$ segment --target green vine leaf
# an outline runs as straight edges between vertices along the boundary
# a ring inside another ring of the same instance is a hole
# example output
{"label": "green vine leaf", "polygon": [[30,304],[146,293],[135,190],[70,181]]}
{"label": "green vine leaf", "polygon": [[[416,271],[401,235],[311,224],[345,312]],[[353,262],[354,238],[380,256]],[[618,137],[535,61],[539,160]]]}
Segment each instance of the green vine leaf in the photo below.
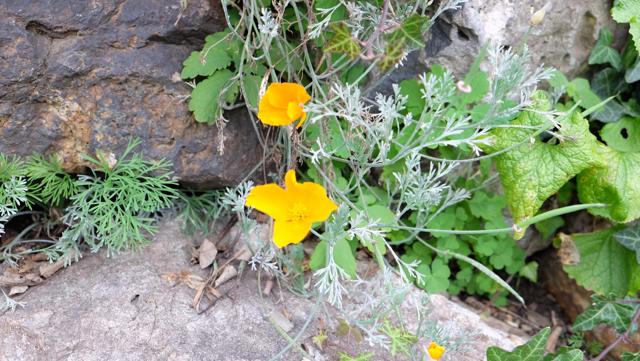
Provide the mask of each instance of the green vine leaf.
{"label": "green vine leaf", "polygon": [[332,37],[327,42],[325,49],[326,52],[342,54],[347,54],[352,60],[358,57],[361,51],[361,46],[353,37],[349,28],[344,22],[330,24],[330,28],[333,33]]}
{"label": "green vine leaf", "polygon": [[398,42],[394,43],[390,42],[385,45],[385,53],[380,62],[379,61],[379,66],[382,71],[388,71],[394,66],[403,58],[405,54],[404,47],[404,42]]}
{"label": "green vine leaf", "polygon": [[541,331],[525,344],[518,347],[511,352],[506,351],[495,346],[489,347],[486,354],[487,361],[538,361],[543,359],[545,352],[545,348],[547,340],[550,334],[550,328],[547,327]]}
{"label": "green vine leaf", "polygon": [[632,83],[637,81],[640,80],[640,58],[638,58],[634,64],[626,70],[624,78],[627,83]]}
{"label": "green vine leaf", "polygon": [[637,279],[633,277],[635,273],[640,273],[640,266],[636,261],[633,253],[615,240],[613,236],[621,227],[611,227],[613,228],[591,233],[583,233],[566,236],[564,242],[573,242],[579,255],[573,258],[578,262],[570,262],[562,266],[566,273],[580,285],[601,295],[613,294],[620,297],[640,290],[640,285]]}
{"label": "green vine leaf", "polygon": [[[541,93],[536,93],[535,98],[534,111],[523,112],[511,125],[524,127],[501,128],[491,131],[494,140],[493,144],[484,149],[490,153],[511,149],[496,156],[495,160],[505,192],[506,199],[516,223],[522,222],[536,214],[546,199],[557,192],[566,182],[584,170],[598,164],[597,139],[590,133],[588,122],[577,113],[560,121],[558,134],[562,140],[558,144],[546,143],[534,137],[535,128],[547,126],[548,120],[536,110],[545,111],[549,109],[548,99]],[[524,229],[516,233],[516,238],[520,238],[524,233]]]}
{"label": "green vine leaf", "polygon": [[593,208],[588,211],[592,214],[608,218],[618,222],[624,223],[632,221],[640,217],[640,177],[640,152],[622,152],[600,145],[597,151],[591,153],[594,155],[598,154],[604,159],[604,163],[595,166],[580,173],[577,178],[578,188],[578,197],[582,203],[605,203],[611,206],[603,208]]}
{"label": "green vine leaf", "polygon": [[616,302],[615,296],[611,297],[606,297],[595,295],[592,298],[592,305],[584,312],[577,317],[572,327],[573,331],[582,332],[592,330],[600,324],[606,324],[613,327],[619,332],[624,332],[629,325],[636,308],[629,304],[624,304]]}
{"label": "green vine leaf", "polygon": [[636,252],[636,260],[640,265],[640,222],[634,226],[625,229],[616,233],[614,237],[620,244],[632,251]]}
{"label": "green vine leaf", "polygon": [[629,32],[632,36],[637,50],[640,52],[640,0],[619,0],[613,8],[612,7],[611,13],[614,20],[619,23],[628,23],[630,28]]}
{"label": "green vine leaf", "polygon": [[412,49],[424,47],[425,43],[423,35],[423,31],[428,21],[428,17],[417,14],[413,14],[406,19],[404,21],[400,26],[389,35],[388,41],[392,43],[400,43]]}
{"label": "green vine leaf", "polygon": [[617,70],[622,70],[622,59],[619,53],[614,49],[610,47],[613,41],[613,36],[610,30],[606,28],[602,28],[600,31],[599,37],[597,42],[589,57],[588,62],[590,65],[599,64],[610,64]]}
{"label": "green vine leaf", "polygon": [[628,88],[627,84],[624,80],[624,74],[612,68],[605,68],[594,75],[591,84],[593,92],[598,95],[598,97],[605,99],[611,96],[615,96]]}
{"label": "green vine leaf", "polygon": [[583,361],[584,359],[584,355],[582,351],[577,349],[573,349],[562,353],[553,358],[552,361]]}
{"label": "green vine leaf", "polygon": [[220,97],[223,90],[227,85],[233,75],[231,71],[224,69],[215,73],[208,78],[197,84],[192,93],[189,103],[189,110],[193,112],[195,117],[196,121],[204,123],[213,123],[221,114],[221,110],[219,106]]}

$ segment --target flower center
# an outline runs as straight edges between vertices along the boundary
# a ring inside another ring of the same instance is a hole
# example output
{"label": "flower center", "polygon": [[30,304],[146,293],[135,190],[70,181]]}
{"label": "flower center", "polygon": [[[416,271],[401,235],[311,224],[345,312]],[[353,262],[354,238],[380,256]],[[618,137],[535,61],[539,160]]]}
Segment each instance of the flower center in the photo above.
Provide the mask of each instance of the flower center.
{"label": "flower center", "polygon": [[307,209],[306,205],[301,202],[296,202],[291,209],[288,210],[287,215],[287,221],[295,222],[299,222],[304,220],[306,219],[309,212],[308,207]]}

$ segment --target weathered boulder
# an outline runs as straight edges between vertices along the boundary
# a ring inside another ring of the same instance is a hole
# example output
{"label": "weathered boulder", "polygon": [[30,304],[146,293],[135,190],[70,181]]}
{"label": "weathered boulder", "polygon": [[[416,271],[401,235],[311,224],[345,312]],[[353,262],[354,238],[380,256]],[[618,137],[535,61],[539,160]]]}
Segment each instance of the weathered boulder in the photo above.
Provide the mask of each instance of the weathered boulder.
{"label": "weathered boulder", "polygon": [[391,74],[390,80],[396,82],[403,79],[414,77],[428,69],[429,65],[438,64],[443,65],[457,76],[463,76],[475,59],[482,47],[488,43],[515,48],[519,46],[530,26],[529,22],[533,13],[547,5],[543,21],[532,29],[527,40],[533,65],[543,65],[555,67],[571,77],[583,71],[591,50],[597,39],[600,28],[607,27],[615,32],[617,40],[624,36],[624,30],[611,19],[610,13],[611,1],[605,0],[566,1],[560,0],[470,0],[463,4],[462,10],[447,12],[435,23],[425,48],[411,54],[404,64],[409,66],[398,69]]}
{"label": "weathered boulder", "polygon": [[[167,274],[207,277],[208,272],[190,262],[193,248],[199,241],[184,237],[176,220],[162,223],[154,242],[139,252],[108,258],[106,252],[89,255],[18,297],[26,306],[0,316],[0,361],[53,360],[206,360],[229,361],[269,360],[289,344],[268,319],[274,311],[287,317],[292,328],[287,333],[293,339],[302,329],[308,317],[317,311],[297,342],[280,360],[304,360],[298,349],[306,350],[308,360],[337,360],[339,351],[354,354],[361,352],[375,352],[374,360],[403,360],[402,355],[391,356],[389,350],[373,348],[365,341],[355,342],[352,338],[336,335],[331,325],[340,316],[330,307],[319,307],[315,301],[295,295],[285,288],[274,287],[270,295],[261,295],[255,272],[247,266],[240,279],[234,278],[218,288],[225,296],[204,312],[199,313],[191,307],[195,292],[182,282],[174,283]],[[426,294],[414,287],[407,296],[401,308],[402,317],[410,329],[415,330],[418,324],[416,307],[428,308],[427,321],[421,326],[442,328],[444,337],[462,336],[459,351],[449,350],[441,361],[481,361],[487,347],[494,344],[510,350],[524,340],[489,326],[486,319],[440,295],[430,296],[430,304],[426,306],[418,301]],[[321,330],[328,336],[321,350],[312,340]],[[251,234],[258,237],[266,232],[256,231]],[[351,306],[345,299],[344,307],[349,310]]]}
{"label": "weathered boulder", "polygon": [[[82,152],[92,154],[99,150],[119,154],[131,138],[138,138],[143,142],[140,148],[149,159],[165,158],[173,163],[176,175],[181,181],[201,186],[222,186],[237,183],[258,163],[262,153],[250,119],[240,110],[226,115],[229,120],[222,133],[216,126],[196,124],[184,101],[190,92],[189,86],[171,77],[181,70],[182,62],[190,52],[201,46],[205,36],[224,27],[224,16],[218,0],[189,0],[184,10],[178,0],[109,0],[96,2],[81,0],[7,0],[0,3],[0,153],[26,155],[33,153],[59,153],[67,170],[78,171],[86,164],[81,157]],[[223,154],[217,150],[223,136],[225,148]]]}

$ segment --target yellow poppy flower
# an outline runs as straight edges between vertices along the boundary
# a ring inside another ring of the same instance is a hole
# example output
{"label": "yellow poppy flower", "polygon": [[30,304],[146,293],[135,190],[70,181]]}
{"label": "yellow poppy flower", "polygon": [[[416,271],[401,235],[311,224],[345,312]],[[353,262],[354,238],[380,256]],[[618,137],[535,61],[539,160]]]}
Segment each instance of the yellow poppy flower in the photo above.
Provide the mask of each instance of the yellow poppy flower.
{"label": "yellow poppy flower", "polygon": [[260,100],[258,110],[258,118],[265,124],[275,126],[283,126],[288,125],[300,118],[300,121],[297,127],[300,127],[306,118],[306,114],[303,110],[303,105],[311,99],[311,98],[302,85],[294,83],[271,83],[267,89],[264,95]]}
{"label": "yellow poppy flower", "polygon": [[434,342],[431,342],[428,347],[427,351],[430,356],[432,360],[439,360],[445,352],[445,348],[442,346]]}
{"label": "yellow poppy flower", "polygon": [[321,185],[310,182],[298,183],[294,170],[289,170],[285,176],[285,189],[274,183],[256,186],[251,190],[246,200],[246,205],[262,212],[274,218],[274,226],[273,239],[276,245],[281,248],[287,245],[301,242],[311,229],[312,223],[325,221],[338,206],[326,196],[326,191]]}

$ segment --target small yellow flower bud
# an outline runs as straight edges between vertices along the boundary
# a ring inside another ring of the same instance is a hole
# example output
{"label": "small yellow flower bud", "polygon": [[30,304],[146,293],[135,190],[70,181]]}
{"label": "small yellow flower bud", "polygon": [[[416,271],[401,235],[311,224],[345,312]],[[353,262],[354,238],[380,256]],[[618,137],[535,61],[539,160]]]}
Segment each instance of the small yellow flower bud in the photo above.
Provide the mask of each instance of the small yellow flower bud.
{"label": "small yellow flower bud", "polygon": [[431,342],[427,348],[427,352],[429,355],[431,359],[436,361],[440,359],[444,353],[446,349],[442,346],[434,342]]}
{"label": "small yellow flower bud", "polygon": [[536,26],[540,24],[544,19],[546,12],[550,6],[549,5],[548,3],[540,9],[533,13],[531,17],[529,22],[531,26]]}

